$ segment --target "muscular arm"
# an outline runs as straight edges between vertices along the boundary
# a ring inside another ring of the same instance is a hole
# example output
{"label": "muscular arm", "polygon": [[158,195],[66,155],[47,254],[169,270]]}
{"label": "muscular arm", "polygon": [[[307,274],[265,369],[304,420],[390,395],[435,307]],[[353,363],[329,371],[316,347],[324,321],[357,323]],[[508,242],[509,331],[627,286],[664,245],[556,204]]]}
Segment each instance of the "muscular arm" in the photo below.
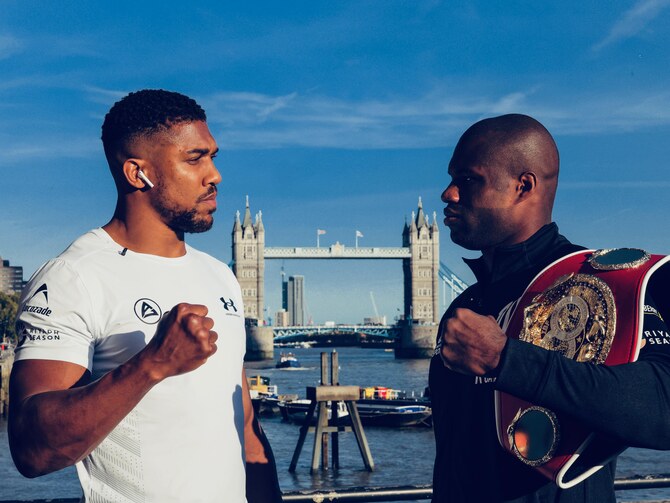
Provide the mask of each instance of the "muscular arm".
{"label": "muscular arm", "polygon": [[441,355],[446,366],[461,373],[480,375],[497,373],[496,388],[533,403],[570,414],[598,432],[608,435],[628,446],[670,450],[670,351],[655,351],[643,350],[637,362],[615,366],[595,365],[573,361],[556,352],[547,350],[515,339],[508,339],[492,317],[479,315],[467,309],[456,309],[453,316],[443,326]]}
{"label": "muscular arm", "polygon": [[282,501],[281,491],[279,486],[275,462],[271,447],[255,416],[248,388],[246,376],[242,372],[244,416],[244,429],[246,464],[246,495],[249,503],[269,503]]}
{"label": "muscular arm", "polygon": [[78,365],[61,361],[27,360],[15,362],[10,381],[9,440],[12,456],[18,469],[24,476],[34,477],[52,472],[73,464],[87,456],[137,404],[153,386],[167,377],[191,371],[204,363],[216,350],[216,333],[211,330],[214,322],[206,317],[207,309],[203,306],[180,304],[173,309],[160,325],[156,335],[144,349],[125,363],[95,382],[89,382],[91,376],[86,369]]}
{"label": "muscular arm", "polygon": [[568,412],[595,430],[608,435],[629,446],[670,450],[670,358],[657,356],[618,366],[593,365],[575,362],[556,353],[516,340],[508,340],[496,385],[497,389],[554,410]]}

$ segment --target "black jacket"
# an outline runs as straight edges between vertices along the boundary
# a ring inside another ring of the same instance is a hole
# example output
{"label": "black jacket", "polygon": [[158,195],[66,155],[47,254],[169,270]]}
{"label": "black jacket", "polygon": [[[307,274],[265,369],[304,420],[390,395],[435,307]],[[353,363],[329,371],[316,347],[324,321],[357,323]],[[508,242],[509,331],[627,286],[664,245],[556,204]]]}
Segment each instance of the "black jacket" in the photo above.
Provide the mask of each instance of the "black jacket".
{"label": "black jacket", "polygon": [[[521,463],[499,446],[496,432],[493,395],[497,389],[556,411],[567,411],[602,435],[621,445],[670,449],[670,365],[670,336],[665,328],[667,343],[663,347],[646,345],[636,363],[612,367],[583,364],[527,343],[510,339],[506,344],[496,375],[480,377],[462,375],[446,369],[437,353],[431,361],[429,379],[436,444],[436,456],[433,481],[433,501],[437,503],[480,502],[492,503],[499,502],[614,502],[613,482],[615,471],[615,460],[571,490],[562,490],[532,469]],[[481,259],[467,261],[478,280],[452,303],[442,319],[441,326],[457,307],[469,308],[478,313],[496,317],[505,306],[518,299],[535,276],[545,267],[562,256],[581,249],[560,235],[556,224],[548,224],[524,243],[496,250],[491,271]]]}

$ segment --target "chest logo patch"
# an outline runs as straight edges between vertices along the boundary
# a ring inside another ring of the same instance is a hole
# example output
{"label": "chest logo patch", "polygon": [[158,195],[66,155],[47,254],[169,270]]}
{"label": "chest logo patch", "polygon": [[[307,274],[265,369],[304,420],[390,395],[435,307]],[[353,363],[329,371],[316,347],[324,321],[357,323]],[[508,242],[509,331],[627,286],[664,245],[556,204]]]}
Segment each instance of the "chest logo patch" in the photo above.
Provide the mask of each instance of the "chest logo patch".
{"label": "chest logo patch", "polygon": [[232,298],[231,299],[227,299],[221,296],[220,300],[222,303],[226,311],[232,311],[236,313],[237,309]]}
{"label": "chest logo patch", "polygon": [[135,315],[144,323],[152,325],[158,323],[162,317],[162,311],[159,305],[153,300],[146,298],[142,298],[137,300],[134,306]]}

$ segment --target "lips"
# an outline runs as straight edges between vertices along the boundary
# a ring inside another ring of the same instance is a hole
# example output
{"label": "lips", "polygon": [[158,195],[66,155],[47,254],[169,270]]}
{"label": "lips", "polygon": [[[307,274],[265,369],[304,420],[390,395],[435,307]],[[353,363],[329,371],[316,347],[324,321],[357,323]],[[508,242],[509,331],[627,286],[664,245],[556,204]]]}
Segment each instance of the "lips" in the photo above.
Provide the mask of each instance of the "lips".
{"label": "lips", "polygon": [[445,225],[449,225],[458,221],[461,217],[458,212],[457,212],[452,208],[448,207],[446,208],[445,208],[443,214],[444,212],[445,217],[444,222]]}
{"label": "lips", "polygon": [[204,203],[209,206],[216,208],[217,188],[211,187],[205,195],[199,197],[197,201],[199,203]]}

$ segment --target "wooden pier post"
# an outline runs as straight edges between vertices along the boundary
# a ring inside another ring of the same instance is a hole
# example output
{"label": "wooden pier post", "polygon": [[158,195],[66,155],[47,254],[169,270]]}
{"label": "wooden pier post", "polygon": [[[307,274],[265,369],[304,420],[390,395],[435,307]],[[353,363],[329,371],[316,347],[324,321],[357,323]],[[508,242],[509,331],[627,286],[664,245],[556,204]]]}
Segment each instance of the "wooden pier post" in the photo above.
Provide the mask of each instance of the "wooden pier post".
{"label": "wooden pier post", "polygon": [[[306,387],[307,398],[311,401],[308,412],[301,427],[298,441],[289,468],[289,472],[294,472],[308,432],[315,432],[313,453],[310,473],[314,473],[319,467],[319,457],[323,468],[328,470],[328,435],[333,434],[333,467],[339,467],[339,432],[354,432],[365,467],[369,471],[374,471],[374,463],[355,403],[360,398],[360,390],[358,386],[339,386],[339,378],[337,353],[333,352],[331,356],[331,384],[327,384],[327,360],[326,353],[321,353],[321,385],[316,387]],[[341,425],[337,415],[337,402],[344,402],[347,408],[351,425]],[[310,426],[314,413],[318,409],[315,427]],[[327,402],[331,402],[331,421],[328,420],[328,406]]]}
{"label": "wooden pier post", "polygon": [[[335,386],[339,386],[339,370],[338,353],[332,350],[331,354],[330,365],[331,385]],[[339,468],[339,433],[337,430],[331,433],[332,439],[332,462],[333,468]],[[338,407],[338,403],[334,401],[331,401],[331,418],[336,426],[339,426]]]}

